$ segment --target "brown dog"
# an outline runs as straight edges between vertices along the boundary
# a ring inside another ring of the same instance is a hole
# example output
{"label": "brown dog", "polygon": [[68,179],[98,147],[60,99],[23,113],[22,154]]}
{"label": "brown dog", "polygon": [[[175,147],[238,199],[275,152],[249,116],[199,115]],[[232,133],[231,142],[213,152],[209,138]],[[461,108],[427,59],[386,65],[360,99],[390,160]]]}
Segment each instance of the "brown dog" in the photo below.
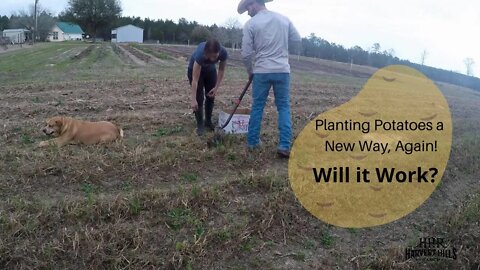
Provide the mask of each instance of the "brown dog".
{"label": "brown dog", "polygon": [[40,142],[39,147],[44,147],[53,144],[61,147],[67,144],[79,143],[89,145],[93,144],[111,142],[123,137],[123,130],[119,128],[110,122],[103,121],[101,122],[91,122],[79,120],[67,117],[54,117],[47,120],[47,126],[42,129],[45,134],[56,137],[56,138],[46,141]]}

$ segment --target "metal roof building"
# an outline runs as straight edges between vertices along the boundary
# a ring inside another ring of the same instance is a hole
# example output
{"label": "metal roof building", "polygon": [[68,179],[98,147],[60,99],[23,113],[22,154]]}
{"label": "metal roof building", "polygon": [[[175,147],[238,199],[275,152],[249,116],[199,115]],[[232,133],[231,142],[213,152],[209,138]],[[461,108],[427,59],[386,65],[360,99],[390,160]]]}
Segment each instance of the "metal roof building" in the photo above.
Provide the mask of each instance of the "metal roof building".
{"label": "metal roof building", "polygon": [[130,24],[114,29],[112,29],[111,34],[111,38],[112,42],[116,42],[119,43],[124,42],[128,42],[143,43],[143,34],[144,30],[141,28]]}
{"label": "metal roof building", "polygon": [[83,35],[85,34],[79,25],[73,23],[65,22],[57,22],[53,28],[52,29],[49,35],[48,40],[53,42],[71,40],[81,40],[83,39]]}
{"label": "metal roof building", "polygon": [[28,37],[28,33],[30,33],[30,31],[26,29],[4,29],[2,35],[4,37],[8,37],[12,43],[20,44],[25,43]]}

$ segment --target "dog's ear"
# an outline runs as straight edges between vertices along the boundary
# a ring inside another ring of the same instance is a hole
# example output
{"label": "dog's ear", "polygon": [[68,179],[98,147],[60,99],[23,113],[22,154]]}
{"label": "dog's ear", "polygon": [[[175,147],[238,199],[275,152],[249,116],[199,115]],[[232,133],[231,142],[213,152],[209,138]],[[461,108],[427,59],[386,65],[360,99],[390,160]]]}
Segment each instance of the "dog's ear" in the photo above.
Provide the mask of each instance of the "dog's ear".
{"label": "dog's ear", "polygon": [[63,117],[58,117],[56,118],[55,119],[55,125],[59,126],[60,128],[63,124]]}

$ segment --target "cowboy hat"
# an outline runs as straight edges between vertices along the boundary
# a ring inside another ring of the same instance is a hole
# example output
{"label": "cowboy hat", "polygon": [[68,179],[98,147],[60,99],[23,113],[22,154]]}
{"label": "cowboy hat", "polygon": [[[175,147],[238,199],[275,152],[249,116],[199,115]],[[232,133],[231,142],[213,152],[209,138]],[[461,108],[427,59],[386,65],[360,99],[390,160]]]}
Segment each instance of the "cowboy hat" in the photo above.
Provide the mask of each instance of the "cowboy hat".
{"label": "cowboy hat", "polygon": [[[241,0],[238,6],[238,8],[237,10],[239,14],[243,14],[247,9],[246,7],[253,2],[257,1],[255,0]],[[274,1],[272,0],[264,0],[264,3]]]}

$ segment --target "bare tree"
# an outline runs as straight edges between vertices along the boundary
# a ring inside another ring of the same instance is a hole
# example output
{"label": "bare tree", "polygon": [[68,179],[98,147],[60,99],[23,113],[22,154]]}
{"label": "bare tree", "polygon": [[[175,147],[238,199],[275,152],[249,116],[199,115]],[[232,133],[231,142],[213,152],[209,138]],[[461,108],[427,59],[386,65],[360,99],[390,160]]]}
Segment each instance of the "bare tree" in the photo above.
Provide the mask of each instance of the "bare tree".
{"label": "bare tree", "polygon": [[228,42],[231,46],[232,48],[236,48],[239,47],[240,42],[241,44],[243,34],[242,29],[242,25],[237,18],[230,18],[225,22],[224,26],[225,25]]}
{"label": "bare tree", "polygon": [[382,46],[378,43],[374,43],[372,46],[371,51],[373,53],[380,53],[381,47]]}
{"label": "bare tree", "polygon": [[221,44],[224,44],[228,42],[229,40],[228,34],[226,28],[222,27],[218,27],[213,30],[212,36],[218,40]]}
{"label": "bare tree", "polygon": [[39,40],[46,40],[48,35],[55,23],[55,19],[50,11],[44,8],[38,3],[35,13],[35,6],[31,5],[27,11],[22,10],[15,13],[11,16],[10,23],[10,27],[15,28],[24,28],[32,31],[32,39],[35,35]]}
{"label": "bare tree", "polygon": [[425,65],[426,59],[428,57],[428,53],[426,49],[424,49],[421,55],[421,65]]}
{"label": "bare tree", "polygon": [[387,55],[391,56],[392,58],[395,57],[396,53],[396,51],[392,48],[388,50]]}
{"label": "bare tree", "polygon": [[238,18],[231,17],[227,19],[224,25],[227,29],[234,29],[232,28],[241,29],[242,27],[242,25],[238,19]]}
{"label": "bare tree", "polygon": [[464,59],[464,62],[466,66],[466,75],[471,76],[475,75],[473,73],[473,67],[475,64],[475,62],[473,58],[467,57],[469,58]]}
{"label": "bare tree", "polygon": [[191,34],[191,37],[194,42],[199,42],[204,41],[208,39],[212,36],[212,34],[208,28],[204,26],[196,26],[193,30]]}

